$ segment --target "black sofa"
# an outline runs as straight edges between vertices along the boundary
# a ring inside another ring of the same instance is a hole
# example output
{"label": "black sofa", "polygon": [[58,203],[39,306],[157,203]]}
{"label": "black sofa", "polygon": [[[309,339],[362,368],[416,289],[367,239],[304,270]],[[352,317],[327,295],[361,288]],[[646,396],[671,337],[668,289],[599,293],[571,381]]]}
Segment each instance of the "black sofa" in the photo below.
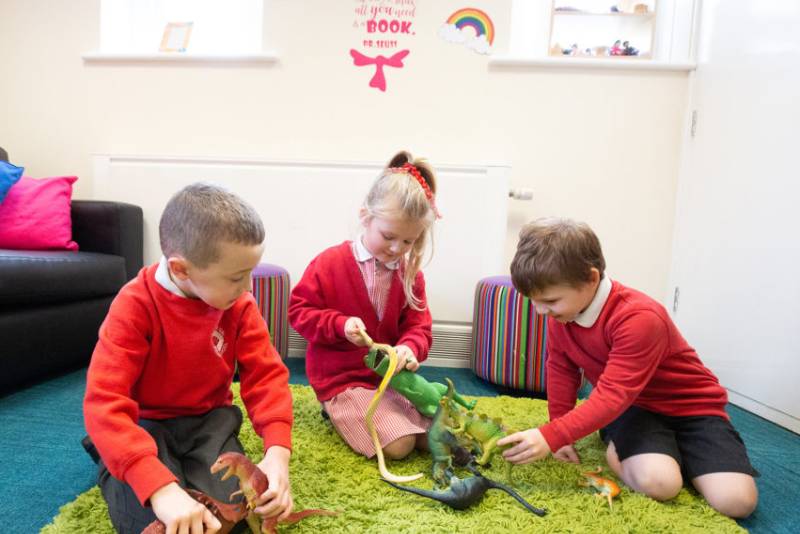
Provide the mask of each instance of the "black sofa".
{"label": "black sofa", "polygon": [[0,396],[57,373],[84,366],[88,363],[97,340],[98,330],[116,293],[143,266],[143,220],[141,207],[119,202],[74,200],[71,208],[74,240],[78,243],[80,251],[28,251],[0,249],[0,338],[2,345],[0,352]]}

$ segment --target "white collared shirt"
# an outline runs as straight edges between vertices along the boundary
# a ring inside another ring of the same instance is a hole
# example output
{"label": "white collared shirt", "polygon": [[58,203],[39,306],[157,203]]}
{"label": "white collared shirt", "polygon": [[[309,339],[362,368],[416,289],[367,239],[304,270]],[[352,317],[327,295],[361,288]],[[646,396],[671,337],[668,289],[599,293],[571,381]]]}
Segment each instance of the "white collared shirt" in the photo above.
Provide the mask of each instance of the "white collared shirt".
{"label": "white collared shirt", "polygon": [[575,318],[573,322],[584,328],[591,328],[597,320],[609,296],[612,286],[612,282],[608,276],[604,275],[599,284],[594,297],[588,307]]}
{"label": "white collared shirt", "polygon": [[169,273],[169,269],[166,257],[162,255],[155,274],[155,280],[163,287],[172,293],[185,298],[189,298],[174,282],[171,278]]}
{"label": "white collared shirt", "polygon": [[392,279],[400,266],[400,259],[387,263],[382,263],[363,245],[363,235],[354,240],[352,249],[367,290],[370,301],[379,319],[382,319],[392,283]]}
{"label": "white collared shirt", "polygon": [[[360,262],[364,262],[374,257],[372,253],[367,249],[363,243],[363,234],[353,241],[353,251],[357,261]],[[380,264],[388,269],[393,270],[398,270],[400,261],[399,259],[392,262]]]}

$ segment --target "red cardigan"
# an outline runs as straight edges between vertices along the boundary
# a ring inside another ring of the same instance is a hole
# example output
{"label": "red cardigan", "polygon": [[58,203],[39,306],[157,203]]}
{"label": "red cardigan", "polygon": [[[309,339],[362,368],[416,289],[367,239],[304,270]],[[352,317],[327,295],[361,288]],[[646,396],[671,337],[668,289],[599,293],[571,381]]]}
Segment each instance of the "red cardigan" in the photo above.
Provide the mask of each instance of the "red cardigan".
{"label": "red cardigan", "polygon": [[367,348],[354,346],[344,336],[344,324],[349,317],[356,316],[362,319],[370,336],[376,342],[394,345],[403,344],[409,346],[420,362],[425,360],[432,342],[431,327],[432,322],[425,296],[425,285],[422,271],[416,275],[413,294],[422,299],[424,311],[417,311],[408,306],[400,275],[393,277],[383,317],[380,321],[369,299],[367,290],[352,249],[352,242],[347,241],[339,245],[326,249],[311,262],[292,292],[288,310],[290,325],[307,340],[306,367],[309,382],[321,402],[328,400],[345,389],[356,387],[376,388],[380,380],[379,376],[365,366],[363,359],[367,352]]}
{"label": "red cardigan", "polygon": [[[631,405],[669,416],[718,416],[728,419],[725,409],[727,394],[713,373],[703,365],[694,349],[682,337],[664,307],[646,295],[614,281],[611,291],[596,322],[589,329],[572,322],[564,324],[548,319],[546,377],[550,422],[539,428],[553,452],[583,437],[610,423]],[[587,401],[575,408],[581,368],[594,388]]]}
{"label": "red cardigan", "polygon": [[130,485],[143,505],[158,488],[177,479],[158,458],[156,443],[148,433],[137,424],[140,418],[159,419],[201,414],[232,403],[231,385],[235,365],[238,361],[242,396],[254,428],[264,441],[265,450],[274,444],[291,448],[292,400],[288,384],[288,371],[270,341],[266,325],[251,293],[245,293],[226,311],[211,308],[201,300],[181,297],[170,292],[155,280],[156,264],[142,269],[136,278],[121,289],[100,329],[99,337],[88,372],[84,408],[86,428],[111,474]]}

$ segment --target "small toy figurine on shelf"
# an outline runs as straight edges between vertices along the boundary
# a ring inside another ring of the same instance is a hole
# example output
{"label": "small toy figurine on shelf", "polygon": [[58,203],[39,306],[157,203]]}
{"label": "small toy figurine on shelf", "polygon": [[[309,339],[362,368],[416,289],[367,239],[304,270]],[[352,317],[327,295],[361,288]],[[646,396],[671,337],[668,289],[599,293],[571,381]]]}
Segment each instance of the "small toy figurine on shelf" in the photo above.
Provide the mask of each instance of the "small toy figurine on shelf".
{"label": "small toy figurine on shelf", "polygon": [[639,50],[635,48],[630,45],[629,41],[624,41],[623,44],[623,50],[622,55],[627,56],[635,56],[639,55]]}
{"label": "small toy figurine on shelf", "polygon": [[594,47],[594,55],[598,57],[604,57],[609,55],[609,47],[605,46],[598,46]]}
{"label": "small toy figurine on shelf", "polygon": [[616,40],[612,46],[610,50],[610,55],[613,56],[619,56],[623,55],[623,49],[621,45],[621,41],[620,40]]}

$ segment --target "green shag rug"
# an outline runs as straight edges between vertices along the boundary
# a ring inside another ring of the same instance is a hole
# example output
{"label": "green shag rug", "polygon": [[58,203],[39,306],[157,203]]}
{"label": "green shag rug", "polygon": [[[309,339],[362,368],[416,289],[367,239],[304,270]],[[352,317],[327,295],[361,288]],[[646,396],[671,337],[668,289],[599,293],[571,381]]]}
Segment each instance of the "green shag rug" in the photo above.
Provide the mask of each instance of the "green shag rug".
{"label": "green shag rug", "polygon": [[[685,489],[671,502],[659,503],[624,488],[610,511],[606,501],[595,497],[592,490],[578,486],[579,473],[602,465],[607,477],[614,478],[605,464],[603,445],[596,433],[575,444],[583,463],[577,466],[550,459],[514,468],[514,486],[532,505],[548,509],[548,514],[542,518],[529,513],[507,494],[498,490],[490,490],[479,504],[466,511],[455,511],[437,502],[394,489],[380,480],[376,461],[366,459],[352,452],[340,439],[330,424],[320,416],[320,407],[309,386],[292,385],[295,420],[293,435],[294,448],[290,468],[295,510],[322,508],[341,511],[338,517],[310,517],[296,524],[279,527],[280,532],[297,534],[327,532],[423,533],[578,532],[632,533],[747,532],[734,521],[716,512],[693,490]],[[99,489],[95,487],[61,508],[59,514],[41,532],[47,534],[114,533]],[[480,398],[475,411],[501,417],[509,428],[524,429],[547,421],[546,401],[501,396]],[[425,477],[410,484],[431,489],[430,458],[427,453],[413,453],[407,460],[389,463],[389,470],[402,476],[424,471]],[[254,460],[262,458],[262,444],[247,421],[239,436],[247,452]],[[493,468],[483,473],[489,477],[504,482],[503,461],[495,459]],[[235,401],[241,406],[238,386],[234,384]],[[459,476],[466,477],[470,473],[458,472]]]}

